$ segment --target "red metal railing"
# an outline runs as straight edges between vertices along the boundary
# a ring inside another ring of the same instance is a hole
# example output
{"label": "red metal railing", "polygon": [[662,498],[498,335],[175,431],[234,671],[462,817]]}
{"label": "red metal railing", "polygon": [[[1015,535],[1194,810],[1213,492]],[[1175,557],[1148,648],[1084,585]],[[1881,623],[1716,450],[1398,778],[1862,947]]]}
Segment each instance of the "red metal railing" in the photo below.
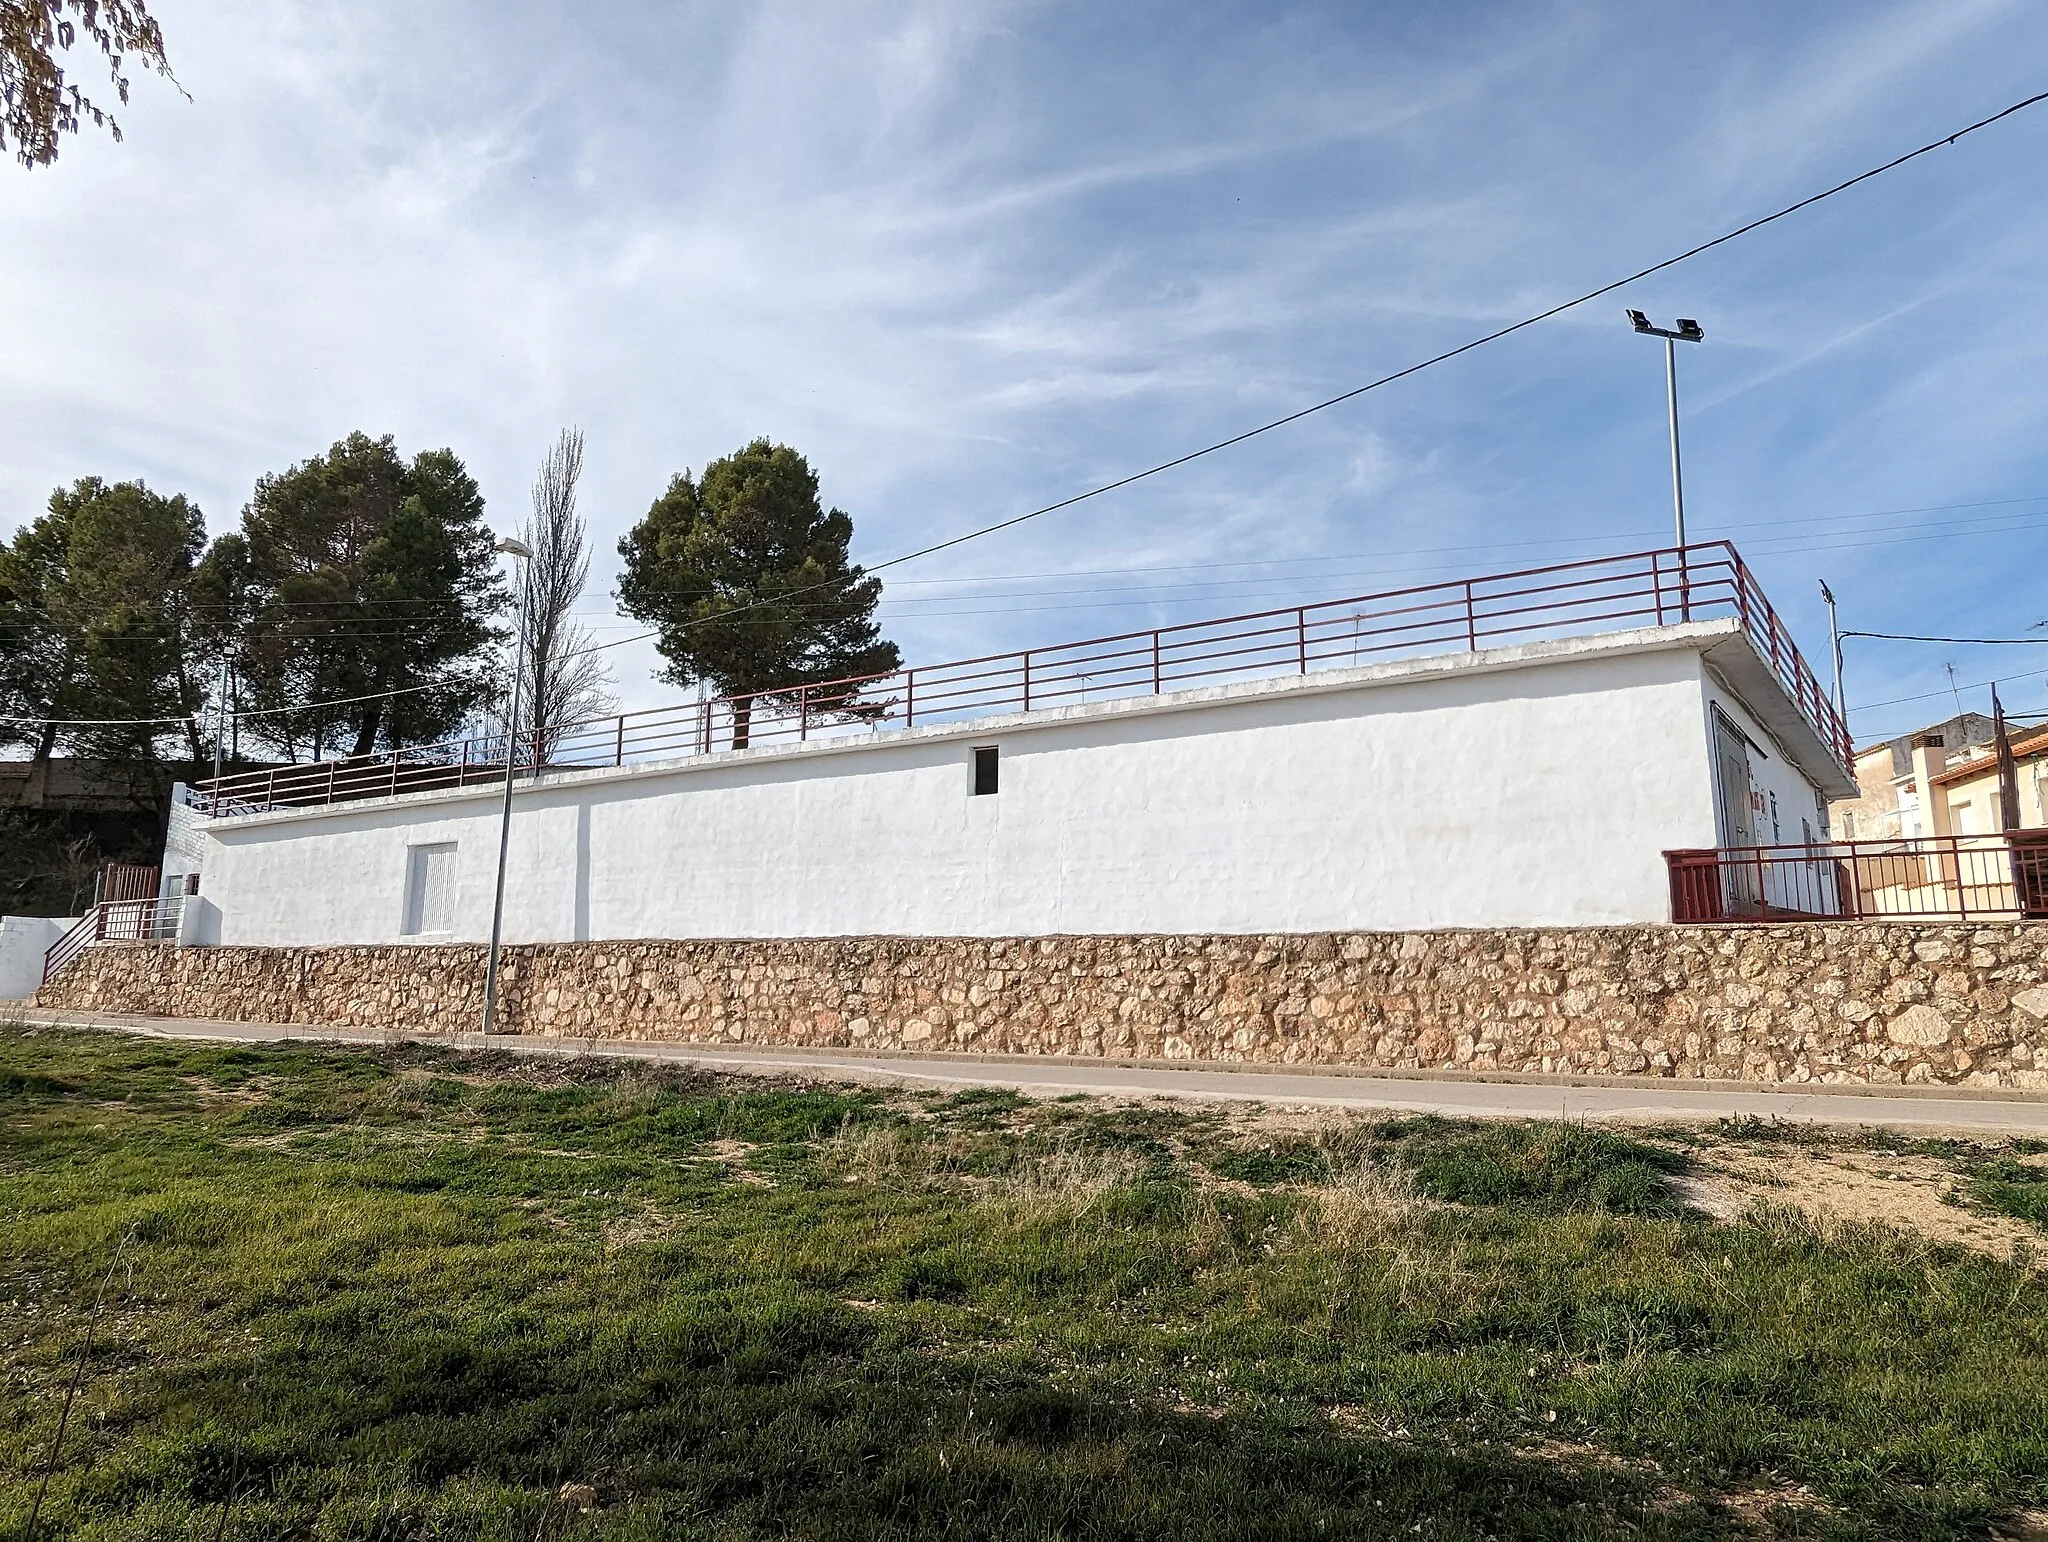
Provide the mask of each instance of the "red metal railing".
{"label": "red metal railing", "polygon": [[46,951],[41,978],[43,984],[47,984],[84,950],[101,942],[150,940],[176,936],[182,896],[165,901],[153,895],[147,898],[104,901],[97,905]]}
{"label": "red metal railing", "polygon": [[1916,919],[1974,920],[2048,918],[2048,831],[2019,830],[2007,833],[1675,851],[1666,852],[1673,920],[1677,924],[1831,920]]}
{"label": "red metal railing", "polygon": [[[620,715],[564,728],[542,745],[522,744],[516,759],[523,770],[625,765],[745,747],[937,723],[1402,658],[1706,619],[1737,617],[1787,693],[1846,768],[1852,752],[1846,731],[1822,687],[1732,544],[1719,542],[1559,564],[854,678]],[[247,773],[198,784],[194,804],[203,812],[224,815],[498,781],[506,775],[507,741],[501,736]]]}

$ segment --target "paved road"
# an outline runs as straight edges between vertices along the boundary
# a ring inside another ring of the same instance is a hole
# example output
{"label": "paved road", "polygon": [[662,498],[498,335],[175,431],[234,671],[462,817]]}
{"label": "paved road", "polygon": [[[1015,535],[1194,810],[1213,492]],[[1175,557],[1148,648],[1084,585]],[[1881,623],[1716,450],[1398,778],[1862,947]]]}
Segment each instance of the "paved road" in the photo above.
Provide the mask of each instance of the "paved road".
{"label": "paved road", "polygon": [[[1342,1069],[1286,1070],[1187,1067],[1019,1057],[862,1055],[834,1051],[683,1045],[616,1040],[572,1041],[511,1038],[492,1039],[491,1047],[542,1055],[585,1054],[699,1065],[731,1071],[942,1087],[999,1086],[1042,1097],[1070,1094],[1238,1101],[1482,1117],[1561,1117],[1626,1121],[1705,1121],[1738,1116],[1913,1130],[2048,1136],[2048,1095],[1881,1088],[1770,1090],[1753,1087],[1721,1088],[1633,1079],[1499,1078],[1397,1074]],[[315,1041],[382,1045],[405,1039],[468,1048],[483,1047],[480,1036],[409,1036],[365,1030],[28,1010],[24,1018],[164,1037],[251,1042]]]}

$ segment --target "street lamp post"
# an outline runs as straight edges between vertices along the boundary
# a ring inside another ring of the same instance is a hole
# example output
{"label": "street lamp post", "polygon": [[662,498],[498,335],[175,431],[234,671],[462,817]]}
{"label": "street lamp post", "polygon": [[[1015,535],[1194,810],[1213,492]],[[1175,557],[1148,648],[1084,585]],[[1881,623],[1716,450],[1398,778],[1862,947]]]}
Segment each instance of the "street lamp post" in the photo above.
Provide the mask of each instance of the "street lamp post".
{"label": "street lamp post", "polygon": [[1687,544],[1683,496],[1675,358],[1675,341],[1700,342],[1705,336],[1697,320],[1679,317],[1674,330],[1654,326],[1643,312],[1630,308],[1626,312],[1635,332],[1663,338],[1667,370],[1667,395],[1671,468],[1673,488],[1676,544],[1679,552],[1681,607],[1682,618],[1689,620],[1689,588],[1685,576]]}
{"label": "street lamp post", "polygon": [[[493,914],[488,954],[482,1032],[487,1037],[493,1032],[498,986],[499,960],[513,786],[516,764],[524,653],[524,626],[530,568],[522,567],[515,613],[515,666],[506,731],[507,751],[497,858]],[[533,556],[530,547],[510,537],[499,540],[494,549],[525,563]]]}

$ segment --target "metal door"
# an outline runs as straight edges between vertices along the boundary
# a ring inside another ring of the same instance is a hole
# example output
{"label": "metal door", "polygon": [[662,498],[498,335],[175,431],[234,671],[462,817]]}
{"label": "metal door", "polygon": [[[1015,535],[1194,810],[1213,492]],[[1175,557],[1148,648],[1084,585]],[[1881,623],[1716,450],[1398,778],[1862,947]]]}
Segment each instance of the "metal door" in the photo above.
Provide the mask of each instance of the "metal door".
{"label": "metal door", "polygon": [[[1746,740],[1717,707],[1712,714],[1719,845],[1724,848],[1754,846],[1756,842],[1752,814],[1750,765]],[[1724,856],[1722,865],[1725,915],[1755,915],[1762,897],[1758,888],[1758,876],[1753,866]]]}

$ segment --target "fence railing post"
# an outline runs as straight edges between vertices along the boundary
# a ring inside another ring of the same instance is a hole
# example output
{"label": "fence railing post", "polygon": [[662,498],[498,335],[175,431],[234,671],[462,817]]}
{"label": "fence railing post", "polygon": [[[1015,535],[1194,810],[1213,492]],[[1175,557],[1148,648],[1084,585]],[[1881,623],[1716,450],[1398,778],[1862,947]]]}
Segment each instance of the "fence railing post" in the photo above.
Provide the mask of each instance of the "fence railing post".
{"label": "fence railing post", "polygon": [[914,692],[915,674],[914,670],[906,670],[904,674],[905,686],[905,728],[914,727]]}
{"label": "fence railing post", "polygon": [[1031,650],[1025,650],[1022,655],[1021,663],[1022,681],[1022,710],[1028,712],[1031,708]]}
{"label": "fence railing post", "polygon": [[1156,629],[1152,632],[1151,643],[1153,690],[1154,694],[1159,694],[1163,691],[1161,657],[1161,633]]}
{"label": "fence railing post", "polygon": [[626,717],[622,712],[618,717],[616,725],[615,742],[615,766],[623,766],[623,757]]}
{"label": "fence railing post", "polygon": [[799,687],[799,697],[800,741],[807,740],[809,707],[808,702],[808,684]]}
{"label": "fence railing post", "polygon": [[1468,646],[1468,651],[1477,651],[1476,617],[1472,582],[1468,580],[1463,583],[1463,590]]}
{"label": "fence railing post", "polygon": [[1305,675],[1308,671],[1308,656],[1306,638],[1306,609],[1297,607],[1297,635],[1299,672]]}
{"label": "fence railing post", "polygon": [[1664,625],[1664,602],[1662,590],[1661,559],[1659,552],[1652,551],[1651,556],[1653,591],[1653,600],[1657,627]]}

